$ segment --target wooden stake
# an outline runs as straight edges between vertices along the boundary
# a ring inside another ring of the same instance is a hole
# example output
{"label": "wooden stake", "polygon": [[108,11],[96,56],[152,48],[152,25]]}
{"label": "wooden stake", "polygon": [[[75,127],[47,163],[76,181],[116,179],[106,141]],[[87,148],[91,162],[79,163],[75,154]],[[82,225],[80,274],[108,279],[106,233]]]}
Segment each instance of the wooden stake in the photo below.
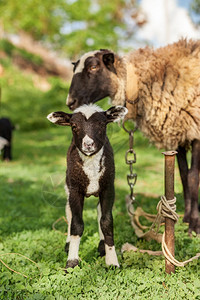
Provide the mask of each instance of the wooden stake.
{"label": "wooden stake", "polygon": [[[174,199],[174,173],[175,157],[177,153],[176,151],[168,151],[163,153],[165,156],[165,194],[166,200],[170,200]],[[175,221],[171,219],[166,217],[165,220],[165,242],[170,252],[174,257],[175,255],[175,244],[174,229]],[[165,260],[165,272],[169,274],[174,273],[175,271],[175,266],[166,259]]]}

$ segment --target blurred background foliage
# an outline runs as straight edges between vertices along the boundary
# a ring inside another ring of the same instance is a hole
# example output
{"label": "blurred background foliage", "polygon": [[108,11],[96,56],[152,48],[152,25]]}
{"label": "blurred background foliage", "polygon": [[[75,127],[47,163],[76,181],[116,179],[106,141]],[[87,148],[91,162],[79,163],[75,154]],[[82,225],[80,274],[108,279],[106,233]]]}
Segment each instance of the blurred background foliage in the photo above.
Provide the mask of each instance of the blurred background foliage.
{"label": "blurred background foliage", "polygon": [[68,56],[72,56],[81,52],[90,50],[92,45],[93,48],[105,47],[108,48],[112,45],[112,50],[117,50],[117,47],[120,29],[126,30],[126,24],[124,18],[125,11],[131,7],[136,8],[136,1],[132,0],[110,0],[112,1],[102,0],[55,0],[48,1],[32,0],[23,1],[17,0],[2,0],[0,3],[0,17],[4,30],[14,33],[24,32],[30,35],[35,39],[48,43],[55,49],[61,49],[66,52]]}
{"label": "blurred background foliage", "polygon": [[191,7],[191,8],[196,14],[200,14],[200,1],[198,0],[193,0]]}
{"label": "blurred background foliage", "polygon": [[[72,73],[70,60],[74,60],[83,53],[94,49],[109,48],[115,51],[127,51],[129,47],[119,41],[133,40],[138,28],[143,26],[148,21],[140,11],[139,1],[131,0],[53,0],[49,1],[31,0],[0,0],[0,83],[1,89],[0,116],[9,116],[19,130],[29,130],[43,128],[50,126],[46,119],[46,115],[52,110],[67,110],[65,102]],[[191,9],[197,13],[200,13],[200,0],[193,0]],[[130,27],[130,18],[134,25]]]}
{"label": "blurred background foliage", "polygon": [[[72,59],[84,52],[96,48],[111,48],[118,51],[118,42],[120,30],[126,30],[126,25],[124,19],[125,10],[131,5],[135,9],[136,5],[135,1],[115,0],[116,1],[97,0],[54,0],[50,1],[30,0],[23,1],[17,0],[1,0],[0,5],[0,73],[1,97],[0,116],[5,116],[10,117],[12,121],[18,129],[25,131],[48,127],[49,123],[46,119],[46,115],[53,110],[67,110],[65,103],[72,71],[71,65],[66,63],[66,59]],[[66,58],[59,62],[58,56]]]}

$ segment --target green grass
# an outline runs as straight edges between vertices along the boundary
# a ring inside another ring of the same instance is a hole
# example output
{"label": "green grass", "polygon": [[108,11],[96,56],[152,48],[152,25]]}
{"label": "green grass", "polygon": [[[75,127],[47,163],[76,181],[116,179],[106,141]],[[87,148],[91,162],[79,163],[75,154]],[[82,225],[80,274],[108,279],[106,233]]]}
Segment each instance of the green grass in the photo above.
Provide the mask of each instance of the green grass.
{"label": "green grass", "polygon": [[[116,199],[113,211],[116,249],[121,268],[114,270],[105,266],[104,258],[99,258],[97,250],[98,240],[96,213],[97,198],[91,197],[85,200],[84,215],[85,228],[80,247],[80,265],[65,275],[63,271],[67,257],[64,251],[65,237],[52,229],[52,224],[60,217],[64,215],[66,199],[63,187],[66,167],[65,157],[67,148],[71,139],[71,132],[69,128],[56,126],[47,124],[45,129],[34,131],[24,132],[16,130],[14,134],[13,162],[9,163],[0,162],[0,201],[1,205],[0,214],[0,254],[13,252],[22,254],[37,262],[39,269],[32,263],[14,255],[0,257],[12,268],[27,275],[29,279],[8,270],[4,265],[0,263],[0,299],[133,299],[200,299],[200,281],[198,276],[200,268],[199,261],[194,261],[184,268],[176,268],[176,272],[170,276],[165,274],[164,258],[149,256],[145,254],[128,252],[122,256],[120,250],[124,242],[129,242],[142,249],[160,250],[161,246],[153,240],[149,242],[137,239],[132,228],[125,206],[125,197],[129,190],[126,180],[128,169],[123,157],[128,147],[128,136],[117,124],[109,125],[108,132],[115,153],[116,171]],[[160,151],[149,145],[148,141],[137,132],[135,140],[137,157],[137,162],[134,168],[138,175],[138,179],[135,189],[137,200],[144,210],[151,213],[156,213],[156,205],[164,191],[164,158]],[[187,234],[187,226],[180,219],[176,227],[176,258],[181,261],[185,260],[199,252],[199,238],[189,238]],[[177,212],[183,214],[183,207],[182,190],[178,172],[176,167],[176,180]],[[63,232],[67,229],[63,223],[57,224],[57,228]],[[50,180],[54,181],[54,186],[50,185]]]}
{"label": "green grass", "polygon": [[[163,257],[155,257],[139,253],[124,253],[123,258],[120,249],[126,241],[141,249],[160,250],[162,246],[154,241],[148,242],[137,238],[131,225],[125,204],[125,196],[130,193],[126,179],[129,169],[125,162],[125,152],[128,148],[128,135],[116,124],[109,124],[108,129],[108,134],[115,153],[116,175],[116,199],[113,210],[116,249],[121,268],[116,270],[106,267],[104,259],[98,257],[97,247],[99,239],[98,232],[96,207],[98,199],[91,197],[85,201],[84,214],[85,228],[80,247],[81,264],[65,276],[63,271],[67,257],[64,251],[65,236],[52,229],[52,224],[65,213],[66,196],[63,188],[65,179],[66,161],[66,152],[71,139],[71,132],[69,128],[56,126],[47,121],[46,115],[55,110],[66,110],[65,101],[69,85],[57,78],[48,78],[52,88],[46,93],[37,90],[34,85],[31,74],[23,73],[11,64],[11,58],[7,57],[0,60],[4,70],[4,75],[0,80],[2,101],[1,106],[1,115],[9,116],[17,128],[14,133],[13,150],[13,159],[11,163],[0,162],[0,257],[11,268],[28,276],[28,278],[10,271],[0,262],[0,299],[48,299],[139,299],[200,299],[199,261],[194,261],[184,268],[176,268],[176,272],[170,276],[165,274],[165,265]],[[147,212],[156,214],[156,207],[160,196],[164,194],[164,158],[160,151],[154,148],[138,131],[135,138],[137,162],[134,166],[134,170],[139,176],[135,187],[136,199],[138,203]],[[187,232],[187,225],[182,223],[181,217],[175,228],[176,234],[175,252],[177,260],[184,261],[199,252],[199,239],[195,237],[189,238]],[[177,212],[183,215],[184,205],[182,195],[182,189],[176,165],[175,182],[175,188],[177,200]],[[29,261],[15,255],[1,256],[2,253],[21,253],[38,263],[39,269]],[[64,233],[67,229],[65,223],[59,223],[55,227]],[[104,100],[101,104],[104,108],[109,107]],[[11,53],[14,49],[6,50]]]}

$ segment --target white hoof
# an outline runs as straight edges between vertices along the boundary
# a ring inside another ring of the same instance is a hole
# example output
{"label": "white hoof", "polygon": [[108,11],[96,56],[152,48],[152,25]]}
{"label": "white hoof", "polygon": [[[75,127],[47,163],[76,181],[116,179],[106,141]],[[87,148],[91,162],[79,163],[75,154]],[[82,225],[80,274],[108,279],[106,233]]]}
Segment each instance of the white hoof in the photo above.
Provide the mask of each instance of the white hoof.
{"label": "white hoof", "polygon": [[115,248],[115,246],[109,246],[105,244],[105,250],[106,254],[105,259],[106,265],[110,266],[111,265],[115,266],[120,267],[116,253]]}

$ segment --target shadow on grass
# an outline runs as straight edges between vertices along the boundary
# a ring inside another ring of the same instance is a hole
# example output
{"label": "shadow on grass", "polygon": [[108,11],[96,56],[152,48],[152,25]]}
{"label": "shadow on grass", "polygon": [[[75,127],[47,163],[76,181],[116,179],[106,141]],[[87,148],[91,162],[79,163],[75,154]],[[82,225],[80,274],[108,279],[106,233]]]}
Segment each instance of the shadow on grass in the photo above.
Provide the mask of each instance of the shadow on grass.
{"label": "shadow on grass", "polygon": [[29,133],[28,140],[27,137],[27,132],[23,132],[17,131],[14,133],[13,148],[13,163],[15,164],[22,165],[26,164],[45,165],[47,168],[52,162],[52,158],[56,166],[56,161],[63,159],[63,164],[66,169],[66,162],[65,164],[67,150],[71,139],[71,132],[67,131],[65,127],[61,127],[60,131],[55,128],[45,130],[33,131]]}
{"label": "shadow on grass", "polygon": [[[1,176],[0,186],[1,190],[0,198],[1,204],[0,216],[1,220],[1,230],[2,234],[10,234],[14,232],[18,232],[24,230],[37,230],[43,228],[51,228],[53,222],[61,216],[65,215],[65,210],[66,198],[64,190],[64,176],[60,179],[54,179],[59,181],[58,189],[49,185],[45,186],[45,182],[39,182],[32,180],[19,179],[15,180],[9,180],[9,178],[5,176]],[[118,188],[116,190],[116,198],[113,210],[116,241],[119,239],[119,241],[130,238],[133,234],[133,230],[130,223],[130,219],[127,212],[125,201],[127,190]],[[99,199],[91,196],[88,200],[86,197],[85,202],[83,216],[85,224],[85,229],[88,237],[98,231],[96,207]],[[148,213],[156,213],[156,208],[159,198],[142,194],[137,194],[136,197],[137,203],[134,207],[141,206]],[[181,194],[177,194],[177,211],[183,213],[184,205]],[[46,182],[51,184],[51,180],[47,178]]]}
{"label": "shadow on grass", "polygon": [[1,189],[0,200],[1,204],[0,217],[1,223],[0,227],[1,235],[6,235],[18,232],[25,230],[37,230],[43,228],[51,228],[52,223],[59,217],[64,214],[64,209],[66,200],[64,191],[63,193],[63,197],[59,199],[59,205],[53,205],[47,201],[45,201],[42,191],[42,185],[41,185],[34,181],[22,180],[13,180],[9,182],[8,178],[4,176],[1,176],[0,189]]}

